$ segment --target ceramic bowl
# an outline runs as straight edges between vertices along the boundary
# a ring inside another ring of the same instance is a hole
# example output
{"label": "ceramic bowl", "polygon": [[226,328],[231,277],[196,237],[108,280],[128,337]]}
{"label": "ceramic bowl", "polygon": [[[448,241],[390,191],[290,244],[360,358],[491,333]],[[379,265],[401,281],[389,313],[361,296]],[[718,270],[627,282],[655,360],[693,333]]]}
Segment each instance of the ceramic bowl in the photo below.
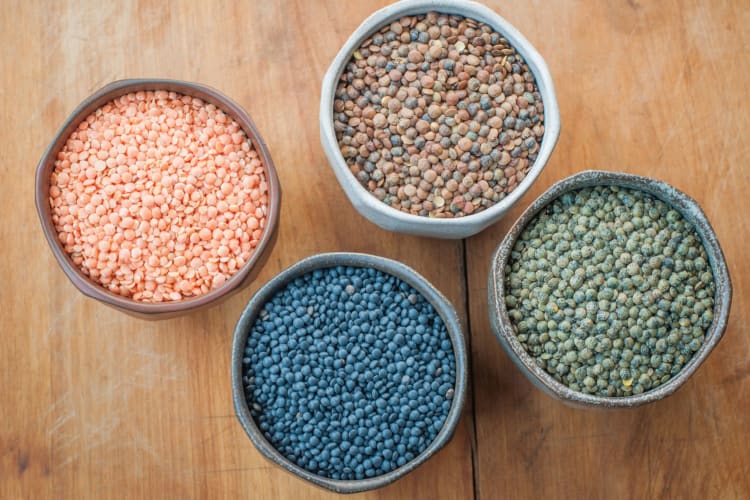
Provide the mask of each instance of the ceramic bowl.
{"label": "ceramic bowl", "polygon": [[[705,360],[723,336],[727,324],[732,295],[732,288],[725,260],[717,238],[708,220],[696,201],[664,182],[645,177],[621,173],[598,171],[585,171],[558,182],[538,198],[521,216],[512,227],[493,255],[488,284],[490,321],[495,335],[507,354],[527,378],[546,393],[572,406],[592,408],[622,408],[634,407],[659,400],[670,395],[683,385]],[[637,395],[618,397],[605,397],[587,394],[573,390],[558,381],[537,365],[518,340],[513,330],[505,305],[505,268],[517,239],[527,225],[550,203],[566,192],[599,185],[611,185],[643,191],[666,203],[677,211],[694,226],[706,250],[715,283],[714,319],[706,334],[704,344],[675,376],[662,385]]]}
{"label": "ceramic bowl", "polygon": [[[477,233],[496,222],[519,200],[537,178],[546,164],[558,139],[560,128],[559,110],[551,76],[544,60],[523,35],[504,19],[486,6],[467,0],[403,0],[379,10],[366,19],[352,34],[335,57],[323,80],[320,109],[320,126],[321,142],[338,181],[355,209],[366,218],[384,229],[422,236],[458,239],[468,237]],[[526,176],[509,195],[488,209],[464,217],[452,219],[431,218],[404,213],[381,202],[362,186],[350,171],[339,148],[334,129],[333,110],[334,95],[338,81],[352,54],[364,40],[382,27],[404,16],[427,13],[431,11],[460,15],[486,23],[507,39],[524,58],[535,77],[545,108],[544,133],[536,161]]]}
{"label": "ceramic bowl", "polygon": [[[406,265],[384,258],[365,254],[349,253],[328,253],[309,257],[288,268],[263,286],[252,298],[243,312],[235,328],[232,352],[232,382],[235,411],[242,426],[254,445],[266,458],[292,473],[314,484],[339,493],[352,493],[379,488],[399,479],[423,463],[447,443],[455,431],[465,399],[467,379],[467,354],[461,325],[455,310],[449,301],[424,278]],[[267,301],[295,279],[312,271],[337,266],[349,266],[375,269],[394,276],[410,285],[430,302],[445,324],[452,344],[456,366],[456,380],[453,402],[443,426],[434,440],[422,453],[406,464],[386,474],[362,480],[336,480],[312,473],[294,464],[271,445],[257,426],[250,412],[243,385],[243,358],[249,332]]]}
{"label": "ceramic bowl", "polygon": [[[267,257],[275,243],[281,197],[279,181],[270,154],[257,129],[246,111],[233,101],[216,90],[206,86],[190,82],[156,79],[131,79],[116,81],[100,89],[82,102],[65,121],[39,162],[36,172],[36,208],[47,241],[58,263],[71,282],[85,295],[129,314],[148,319],[162,319],[197,309],[227,297],[251,281]],[[111,292],[93,281],[76,266],[65,251],[59,240],[52,220],[49,199],[50,178],[58,154],[64,146],[69,136],[88,115],[106,103],[122,95],[145,90],[167,90],[198,98],[219,108],[235,120],[246,133],[257,151],[264,167],[269,189],[269,202],[266,231],[251,257],[224,285],[198,297],[173,302],[155,303],[140,302]]]}

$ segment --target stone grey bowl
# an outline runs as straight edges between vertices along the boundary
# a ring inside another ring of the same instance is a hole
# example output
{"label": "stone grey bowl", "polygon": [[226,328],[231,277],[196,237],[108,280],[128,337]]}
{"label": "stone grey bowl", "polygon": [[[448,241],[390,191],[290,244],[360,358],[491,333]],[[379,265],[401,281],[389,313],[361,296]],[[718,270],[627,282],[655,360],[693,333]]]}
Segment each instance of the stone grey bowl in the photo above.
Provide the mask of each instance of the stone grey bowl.
{"label": "stone grey bowl", "polygon": [[[462,328],[455,309],[448,300],[424,278],[409,267],[396,261],[372,255],[355,253],[326,253],[309,257],[288,268],[264,285],[250,300],[235,327],[232,354],[232,383],[234,403],[236,414],[247,435],[261,454],[284,469],[316,485],[338,493],[353,493],[380,488],[399,479],[423,463],[450,441],[456,427],[466,398],[468,360]],[[243,385],[243,369],[242,362],[249,332],[263,306],[278,292],[296,278],[315,270],[338,266],[373,268],[396,277],[410,285],[430,302],[445,324],[452,343],[456,368],[456,380],[453,402],[443,426],[434,440],[423,452],[406,464],[380,476],[358,480],[336,480],[312,473],[291,462],[271,445],[257,426],[250,412]]]}
{"label": "stone grey bowl", "polygon": [[[479,232],[498,221],[523,195],[538,177],[549,159],[560,133],[560,115],[552,78],[544,59],[520,32],[495,12],[482,4],[467,0],[403,0],[387,6],[368,17],[354,32],[339,51],[324,77],[322,85],[320,111],[320,135],[323,148],[341,186],[355,209],[366,218],[384,229],[422,236],[451,239],[466,238]],[[432,218],[404,213],[381,202],[362,186],[350,171],[339,148],[333,125],[333,105],[336,86],[342,73],[352,54],[366,38],[385,25],[407,15],[425,14],[431,11],[460,15],[486,23],[507,39],[525,59],[536,80],[545,110],[544,133],[536,161],[526,176],[511,193],[499,202],[485,210],[461,218],[449,219]]]}
{"label": "stone grey bowl", "polygon": [[[495,335],[507,354],[527,378],[545,392],[571,406],[587,408],[630,408],[659,400],[672,394],[683,385],[705,360],[721,339],[726,329],[732,297],[732,287],[724,256],[712,227],[696,201],[668,184],[658,180],[629,174],[601,171],[584,171],[556,183],[529,206],[512,227],[493,255],[488,284],[490,322]],[[689,222],[693,224],[706,250],[715,283],[714,319],[707,332],[703,346],[697,351],[679,373],[662,385],[637,395],[618,397],[606,397],[586,394],[569,388],[556,380],[536,364],[517,339],[506,310],[504,284],[505,268],[516,240],[530,221],[549,204],[566,192],[599,185],[612,185],[643,191],[661,200],[676,210]]]}
{"label": "stone grey bowl", "polygon": [[[216,303],[231,296],[253,280],[267,259],[276,241],[281,199],[280,183],[270,153],[257,128],[246,111],[234,101],[211,87],[191,82],[161,79],[128,79],[113,82],[98,90],[79,104],[63,124],[43,155],[37,167],[35,183],[36,207],[41,226],[53,254],[65,274],[75,287],[85,295],[128,314],[145,319],[164,319],[187,313]],[[241,126],[257,151],[265,171],[269,192],[268,212],[265,231],[256,249],[247,262],[223,285],[200,296],[172,302],[152,303],[141,302],[111,292],[92,280],[82,272],[65,251],[59,240],[52,220],[49,199],[50,178],[58,155],[70,135],[88,115],[103,105],[122,95],[149,90],[166,90],[198,98],[221,109]]]}

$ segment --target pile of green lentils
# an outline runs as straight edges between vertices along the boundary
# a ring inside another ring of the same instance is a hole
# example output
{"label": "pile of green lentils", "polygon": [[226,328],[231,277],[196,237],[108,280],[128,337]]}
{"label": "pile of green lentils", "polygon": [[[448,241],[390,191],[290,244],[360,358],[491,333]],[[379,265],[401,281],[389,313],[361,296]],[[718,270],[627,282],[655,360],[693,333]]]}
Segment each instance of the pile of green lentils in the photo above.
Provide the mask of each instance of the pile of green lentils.
{"label": "pile of green lentils", "polygon": [[361,44],[343,71],[334,97],[334,127],[341,152],[352,173],[375,197],[391,207],[416,215],[443,218],[464,216],[484,210],[501,200],[524,178],[536,159],[544,131],[544,108],[534,77],[525,62],[508,41],[486,24],[464,17],[431,12],[425,15],[404,17],[384,27]]}
{"label": "pile of green lentils", "polygon": [[506,268],[506,304],[510,320],[519,341],[542,369],[573,390],[603,396],[625,396],[642,393],[663,384],[680,371],[703,344],[706,331],[712,322],[715,286],[705,249],[693,226],[668,205],[644,192],[610,186],[599,186],[563,194],[543,210],[524,230],[515,244]]}

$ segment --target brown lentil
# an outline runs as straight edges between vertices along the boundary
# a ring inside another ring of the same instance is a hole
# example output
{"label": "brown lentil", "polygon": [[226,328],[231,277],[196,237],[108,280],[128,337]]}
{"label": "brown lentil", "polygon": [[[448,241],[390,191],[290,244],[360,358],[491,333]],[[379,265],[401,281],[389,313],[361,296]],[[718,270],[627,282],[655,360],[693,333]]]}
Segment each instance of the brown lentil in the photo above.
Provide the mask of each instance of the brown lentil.
{"label": "brown lentil", "polygon": [[526,63],[506,39],[486,24],[459,16],[431,12],[425,15],[406,16],[381,29],[362,43],[346,66],[336,90],[334,102],[334,127],[342,154],[351,171],[363,186],[379,199],[392,207],[411,214],[434,217],[458,217],[481,211],[497,203],[515,188],[535,162],[544,132],[544,107],[535,79]]}

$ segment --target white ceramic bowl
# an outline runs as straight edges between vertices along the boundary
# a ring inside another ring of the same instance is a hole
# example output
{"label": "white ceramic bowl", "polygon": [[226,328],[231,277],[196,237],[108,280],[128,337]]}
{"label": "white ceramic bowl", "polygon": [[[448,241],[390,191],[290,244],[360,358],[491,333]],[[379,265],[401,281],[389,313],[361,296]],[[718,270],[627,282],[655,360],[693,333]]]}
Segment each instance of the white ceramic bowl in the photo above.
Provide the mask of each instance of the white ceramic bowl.
{"label": "white ceramic bowl", "polygon": [[[349,38],[338,53],[323,79],[320,110],[320,125],[322,145],[339,182],[353,205],[366,218],[384,229],[422,236],[459,239],[474,235],[499,220],[523,195],[537,178],[548,160],[557,141],[560,130],[559,110],[551,76],[544,60],[520,32],[492,10],[481,4],[466,0],[403,0],[377,11],[365,20]],[[337,83],[352,54],[364,40],[382,27],[404,16],[427,13],[431,11],[459,15],[486,23],[507,39],[524,59],[535,77],[544,106],[544,124],[545,130],[536,160],[526,176],[511,193],[499,202],[485,210],[468,216],[451,219],[431,218],[409,214],[390,207],[377,199],[352,175],[339,148],[333,125],[333,102]]]}

